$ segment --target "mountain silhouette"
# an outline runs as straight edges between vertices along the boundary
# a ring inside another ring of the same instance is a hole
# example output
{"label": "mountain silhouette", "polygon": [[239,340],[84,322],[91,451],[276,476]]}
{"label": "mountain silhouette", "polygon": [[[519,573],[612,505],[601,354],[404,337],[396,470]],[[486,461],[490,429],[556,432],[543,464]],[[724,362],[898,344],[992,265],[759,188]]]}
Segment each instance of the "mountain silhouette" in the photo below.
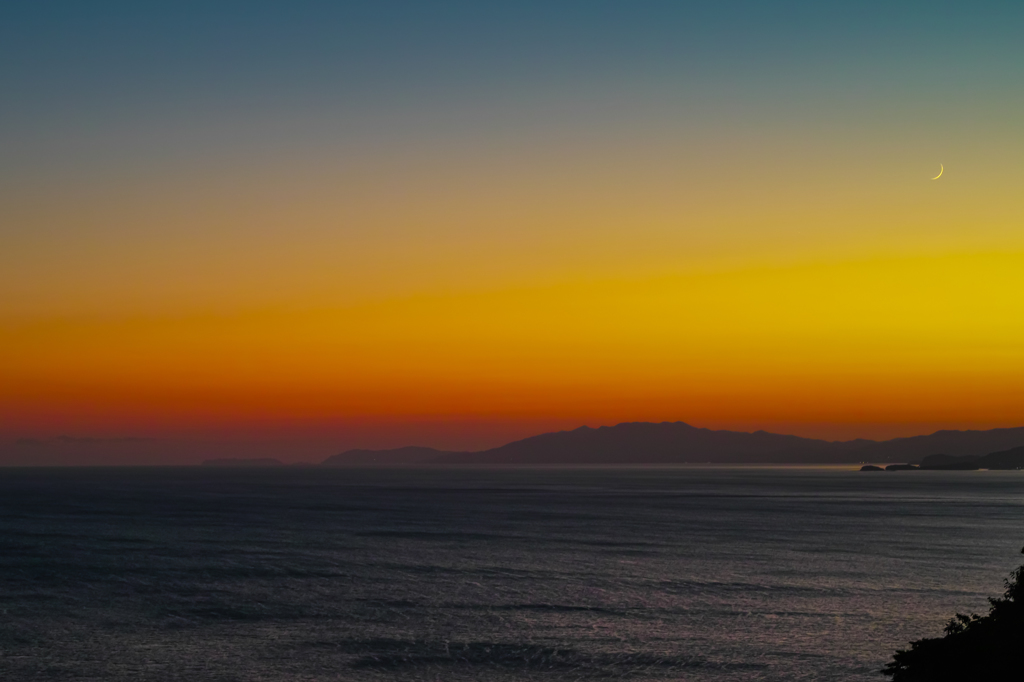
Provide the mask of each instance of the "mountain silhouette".
{"label": "mountain silhouette", "polygon": [[982,456],[951,457],[946,455],[933,455],[925,457],[922,463],[921,469],[958,470],[977,470],[981,469],[996,470],[1018,470],[1024,468],[1024,447],[1019,447],[992,453]]}
{"label": "mountain silhouette", "polygon": [[351,450],[331,457],[322,464],[329,466],[406,465],[440,464],[557,465],[681,464],[688,463],[801,464],[835,464],[865,462],[888,463],[917,463],[927,456],[942,454],[952,458],[975,457],[1024,445],[1024,427],[983,431],[939,431],[930,435],[894,439],[880,442],[862,439],[847,441],[830,441],[758,431],[752,433],[701,428],[681,422],[633,422],[595,428],[585,426],[569,431],[546,433],[478,452],[446,452],[424,447],[408,447],[389,450]]}
{"label": "mountain silhouette", "polygon": [[864,441],[838,443],[759,431],[753,433],[715,430],[695,427],[682,422],[656,424],[639,422],[595,428],[583,427],[570,431],[542,434],[479,453],[465,453],[449,455],[441,459],[441,463],[548,464],[659,464],[731,462],[756,463],[790,462],[801,463],[848,461],[850,453],[864,445]]}
{"label": "mountain silhouette", "polygon": [[927,435],[893,439],[877,443],[865,450],[865,461],[875,460],[880,461],[919,461],[928,455],[943,454],[955,457],[980,456],[1017,447],[1024,446],[1024,427],[1002,428],[982,431],[976,430],[959,431],[943,430]]}

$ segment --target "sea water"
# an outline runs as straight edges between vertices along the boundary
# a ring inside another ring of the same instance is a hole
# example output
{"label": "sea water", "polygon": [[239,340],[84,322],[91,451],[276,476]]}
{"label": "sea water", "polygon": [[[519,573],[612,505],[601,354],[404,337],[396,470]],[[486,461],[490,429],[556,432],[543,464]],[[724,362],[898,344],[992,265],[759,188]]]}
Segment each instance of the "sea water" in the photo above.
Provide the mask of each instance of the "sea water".
{"label": "sea water", "polygon": [[233,470],[189,469],[0,469],[0,680],[261,680],[873,680],[896,648],[923,636],[937,636],[954,612],[986,611],[986,597],[999,595],[1024,543],[1024,472],[859,472],[848,468],[684,468],[349,470],[302,468]]}

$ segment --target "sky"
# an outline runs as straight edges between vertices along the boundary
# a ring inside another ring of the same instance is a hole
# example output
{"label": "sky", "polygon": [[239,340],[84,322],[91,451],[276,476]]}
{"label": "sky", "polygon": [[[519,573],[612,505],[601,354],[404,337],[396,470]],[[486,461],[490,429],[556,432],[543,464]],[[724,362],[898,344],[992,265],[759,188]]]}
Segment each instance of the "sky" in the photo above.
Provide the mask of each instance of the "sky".
{"label": "sky", "polygon": [[831,439],[914,435],[945,428],[1024,426],[1024,54],[1018,37],[1024,10],[1018,3],[622,2],[97,2],[4,2],[0,15],[0,463],[190,463],[218,454],[315,461],[350,447],[484,448],[548,430],[636,421],[682,421],[711,428],[760,429]]}

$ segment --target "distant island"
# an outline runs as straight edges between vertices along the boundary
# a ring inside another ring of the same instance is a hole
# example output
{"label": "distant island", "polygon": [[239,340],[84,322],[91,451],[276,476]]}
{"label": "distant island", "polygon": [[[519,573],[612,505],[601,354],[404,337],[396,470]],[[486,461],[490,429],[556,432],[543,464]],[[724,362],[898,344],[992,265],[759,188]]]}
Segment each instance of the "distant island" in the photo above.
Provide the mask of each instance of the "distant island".
{"label": "distant island", "polygon": [[1017,450],[1024,448],[1024,427],[965,431],[944,430],[927,435],[879,441],[868,440],[830,441],[770,433],[765,431],[745,432],[700,428],[681,422],[634,422],[596,428],[583,427],[573,430],[541,434],[484,451],[456,452],[416,446],[381,450],[353,449],[327,458],[320,467],[455,465],[656,465],[679,464],[815,464],[827,465],[867,463],[928,468],[1020,468],[1024,462]]}

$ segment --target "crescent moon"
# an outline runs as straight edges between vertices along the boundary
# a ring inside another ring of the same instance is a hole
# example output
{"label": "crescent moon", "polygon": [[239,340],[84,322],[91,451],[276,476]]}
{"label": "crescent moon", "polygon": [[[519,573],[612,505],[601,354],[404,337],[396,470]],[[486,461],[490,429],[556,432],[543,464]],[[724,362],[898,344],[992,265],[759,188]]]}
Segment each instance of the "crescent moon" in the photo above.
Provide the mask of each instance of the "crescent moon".
{"label": "crescent moon", "polygon": [[932,178],[930,179],[935,180],[939,178],[940,178],[943,173],[944,169],[944,165],[940,163],[940,170],[939,174]]}

